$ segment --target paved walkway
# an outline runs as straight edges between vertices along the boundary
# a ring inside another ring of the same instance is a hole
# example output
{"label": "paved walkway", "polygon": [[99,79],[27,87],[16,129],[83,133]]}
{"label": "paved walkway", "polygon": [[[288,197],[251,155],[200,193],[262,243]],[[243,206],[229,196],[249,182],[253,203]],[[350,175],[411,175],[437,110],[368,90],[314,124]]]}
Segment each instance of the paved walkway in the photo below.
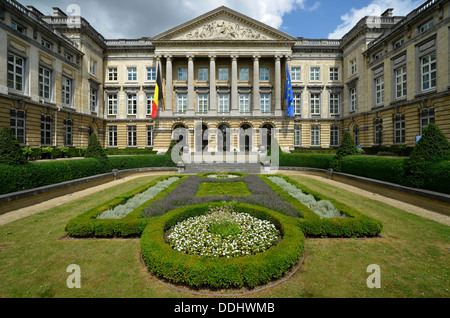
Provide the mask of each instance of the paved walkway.
{"label": "paved walkway", "polygon": [[[154,172],[139,173],[87,189],[79,191],[52,199],[32,206],[12,211],[0,216],[0,226],[20,219],[55,207],[105,189],[127,182],[134,179],[147,176],[164,175],[171,174],[166,171]],[[450,226],[450,217],[431,211],[400,201],[383,196],[349,185],[328,179],[324,177],[313,175],[299,171],[284,171],[280,170],[278,173],[295,176],[302,176],[318,180],[357,194],[395,207],[403,210],[438,222]]]}

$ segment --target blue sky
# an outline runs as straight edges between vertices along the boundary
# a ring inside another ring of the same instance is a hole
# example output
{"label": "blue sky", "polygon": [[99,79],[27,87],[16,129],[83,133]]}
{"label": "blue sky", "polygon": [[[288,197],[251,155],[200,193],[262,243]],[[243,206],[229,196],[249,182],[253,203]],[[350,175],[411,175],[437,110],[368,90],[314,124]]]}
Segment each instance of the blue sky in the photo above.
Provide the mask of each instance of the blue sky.
{"label": "blue sky", "polygon": [[82,16],[88,20],[93,27],[108,39],[151,37],[223,5],[240,12],[289,34],[293,36],[315,39],[322,38],[340,38],[347,32],[362,18],[367,15],[379,15],[388,8],[394,8],[394,15],[404,16],[421,4],[425,0],[167,0],[163,1],[145,0],[18,0],[22,5],[32,5],[45,14],[52,14],[52,7],[58,7],[70,14],[67,10],[72,3],[78,5]]}

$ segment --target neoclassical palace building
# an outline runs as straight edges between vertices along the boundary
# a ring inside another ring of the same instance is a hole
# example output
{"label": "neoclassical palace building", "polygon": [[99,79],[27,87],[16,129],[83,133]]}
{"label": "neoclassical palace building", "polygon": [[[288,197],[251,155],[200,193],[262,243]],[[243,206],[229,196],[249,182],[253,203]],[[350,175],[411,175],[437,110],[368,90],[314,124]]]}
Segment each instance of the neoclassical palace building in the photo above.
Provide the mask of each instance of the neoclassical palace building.
{"label": "neoclassical palace building", "polygon": [[[364,147],[379,145],[393,146],[400,145],[413,146],[425,125],[435,122],[450,139],[450,13],[448,0],[429,0],[405,17],[394,16],[391,8],[379,16],[368,16],[362,19],[341,39],[307,39],[287,34],[225,7],[221,7],[158,35],[137,39],[106,39],[82,17],[66,15],[60,8],[53,8],[53,16],[46,16],[31,6],[26,7],[13,0],[0,0],[0,127],[12,127],[21,145],[32,147],[86,147],[91,134],[96,133],[106,148],[152,148],[160,152],[167,150],[176,128],[183,127],[189,129],[189,146],[193,150],[208,144],[210,150],[219,151],[226,147],[232,152],[244,147],[258,152],[263,130],[268,135],[273,127],[282,150],[289,151],[298,148],[330,148],[339,146],[345,131],[350,131],[358,144]],[[151,114],[158,68],[161,72],[163,100],[159,103],[158,116],[152,120]],[[286,78],[288,69],[292,84],[294,115],[288,116],[285,96]],[[225,132],[223,139],[212,133],[201,139],[195,138],[195,129]],[[241,134],[252,127],[253,134]]]}

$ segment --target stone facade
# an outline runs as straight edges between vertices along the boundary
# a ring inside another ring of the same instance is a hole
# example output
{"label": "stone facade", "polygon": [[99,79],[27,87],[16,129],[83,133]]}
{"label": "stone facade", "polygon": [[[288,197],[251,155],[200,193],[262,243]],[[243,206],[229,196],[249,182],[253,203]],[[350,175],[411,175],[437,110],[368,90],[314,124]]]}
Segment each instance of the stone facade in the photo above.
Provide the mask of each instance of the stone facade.
{"label": "stone facade", "polygon": [[[97,133],[106,148],[152,148],[160,152],[167,150],[176,127],[188,128],[190,150],[195,151],[207,144],[211,151],[220,151],[224,142],[230,151],[239,151],[241,140],[247,149],[257,152],[266,128],[275,128],[280,147],[285,151],[301,148],[330,148],[339,146],[344,131],[350,131],[361,146],[366,147],[381,145],[392,146],[401,145],[412,146],[426,124],[435,121],[450,138],[450,123],[449,2],[444,0],[430,0],[404,17],[394,17],[390,9],[380,16],[365,17],[341,39],[331,40],[293,37],[225,7],[219,8],[156,36],[140,39],[106,40],[84,18],[68,16],[55,7],[53,16],[45,16],[33,7],[24,7],[13,0],[1,0],[0,5],[0,98],[0,127],[9,126],[14,129],[21,145],[35,148],[46,146],[86,147],[90,133]],[[157,118],[151,119],[151,104],[155,88],[156,71],[161,69],[164,98]],[[295,116],[288,117],[285,96],[287,68],[291,76],[295,105]],[[225,140],[212,133],[203,140],[194,137],[195,129],[227,131]],[[253,134],[246,136],[239,130],[253,128]]]}

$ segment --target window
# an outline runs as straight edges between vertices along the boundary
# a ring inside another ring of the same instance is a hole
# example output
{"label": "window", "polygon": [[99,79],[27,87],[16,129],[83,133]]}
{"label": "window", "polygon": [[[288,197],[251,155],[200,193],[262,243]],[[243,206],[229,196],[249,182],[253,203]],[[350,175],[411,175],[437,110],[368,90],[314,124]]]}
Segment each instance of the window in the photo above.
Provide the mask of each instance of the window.
{"label": "window", "polygon": [[127,80],[130,81],[137,81],[137,68],[135,67],[132,67],[128,68],[128,73]]}
{"label": "window", "polygon": [[330,68],[330,81],[339,81],[339,68]]}
{"label": "window", "polygon": [[201,113],[207,113],[208,111],[209,106],[208,105],[209,96],[206,94],[199,94],[198,97],[198,111]]}
{"label": "window", "polygon": [[48,69],[43,67],[39,67],[39,96],[45,99],[50,100],[51,96],[51,82],[52,72]]}
{"label": "window", "polygon": [[117,81],[118,79],[118,72],[116,67],[112,68],[108,68],[108,80],[111,81]]}
{"label": "window", "polygon": [[63,124],[64,124],[63,133],[64,142],[64,146],[72,146],[73,144],[73,124],[72,120],[68,119],[64,119]]}
{"label": "window", "polygon": [[63,76],[62,83],[62,101],[63,105],[70,106],[72,106],[72,79],[68,78]]}
{"label": "window", "polygon": [[97,73],[97,62],[95,60],[91,60],[90,63],[90,73],[94,75],[98,74]]}
{"label": "window", "polygon": [[330,100],[329,104],[330,110],[329,109],[330,115],[339,115],[340,111],[340,94],[338,93],[330,93]]}
{"label": "window", "polygon": [[350,101],[350,111],[352,112],[357,110],[357,89],[356,87],[349,89]]}
{"label": "window", "polygon": [[97,112],[98,100],[98,88],[93,86],[91,86],[90,91],[90,110],[93,112]]}
{"label": "window", "polygon": [[353,75],[357,73],[357,68],[356,59],[355,59],[351,61],[350,62],[350,75]]}
{"label": "window", "polygon": [[320,94],[316,93],[312,93],[310,97],[310,109],[311,115],[320,115]]}
{"label": "window", "polygon": [[178,81],[187,81],[188,73],[188,69],[186,68],[179,68],[178,71]]}
{"label": "window", "polygon": [[137,127],[133,125],[131,126],[127,126],[127,146],[130,147],[136,147],[137,145]]}
{"label": "window", "polygon": [[41,115],[41,145],[43,146],[47,146],[51,145],[52,141],[52,117],[50,116],[45,115]]}
{"label": "window", "polygon": [[403,114],[399,114],[394,116],[394,135],[395,133],[394,139],[395,137],[394,143],[397,144],[404,144],[405,142],[405,135],[406,131],[405,126],[405,115]]}
{"label": "window", "polygon": [[127,114],[130,115],[137,115],[137,94],[133,93],[127,95]]}
{"label": "window", "polygon": [[198,71],[198,80],[201,81],[206,81],[204,82],[208,81],[208,70],[209,72],[208,68],[199,68]]}
{"label": "window", "polygon": [[219,76],[218,80],[221,81],[228,81],[229,78],[228,73],[228,68],[219,68]]}
{"label": "window", "polygon": [[335,147],[339,146],[339,126],[335,125],[332,125],[330,128],[330,146]]}
{"label": "window", "polygon": [[434,25],[434,21],[432,20],[430,21],[429,21],[425,23],[419,27],[419,33],[422,33],[426,31]]}
{"label": "window", "polygon": [[302,95],[300,94],[294,94],[293,98],[294,102],[294,114],[297,115],[301,115],[301,111]]}
{"label": "window", "polygon": [[295,126],[294,131],[294,146],[296,147],[300,147],[301,145],[301,126]]}
{"label": "window", "polygon": [[372,55],[372,61],[375,61],[379,59],[383,56],[383,52],[381,51],[379,52],[378,52]]}
{"label": "window", "polygon": [[294,81],[301,81],[301,68],[299,67],[294,67],[296,68],[292,68],[291,80]]}
{"label": "window", "polygon": [[186,113],[187,107],[187,94],[178,94],[177,97],[177,113]]}
{"label": "window", "polygon": [[320,126],[318,125],[312,125],[311,128],[311,146],[320,146]]}
{"label": "window", "polygon": [[108,129],[108,146],[111,147],[117,147],[117,126],[109,126]]}
{"label": "window", "polygon": [[239,71],[239,80],[242,81],[249,81],[249,68],[240,68]]}
{"label": "window", "polygon": [[13,130],[14,134],[20,145],[24,145],[25,143],[25,118],[26,120],[25,112],[22,110],[11,110],[10,113],[10,128]]}
{"label": "window", "polygon": [[353,130],[354,139],[357,146],[358,144],[359,146],[359,132],[360,130],[358,125],[356,125]]}
{"label": "window", "polygon": [[156,81],[156,68],[151,67],[147,67],[147,81]]}
{"label": "window", "polygon": [[70,54],[65,52],[64,54],[64,58],[69,61],[72,62],[73,62],[73,56]]}
{"label": "window", "polygon": [[146,94],[146,105],[147,105],[146,109],[146,113],[147,115],[151,115],[152,114],[153,106],[154,94]]}
{"label": "window", "polygon": [[429,108],[427,109],[423,109],[420,114],[420,133],[422,134],[423,129],[430,124],[435,123],[435,109],[433,108]]}
{"label": "window", "polygon": [[218,112],[221,113],[225,113],[229,112],[229,94],[219,94],[218,97]]}
{"label": "window", "polygon": [[260,81],[269,81],[270,79],[270,72],[269,68],[260,68]]}
{"label": "window", "polygon": [[400,39],[394,42],[393,43],[392,45],[394,50],[402,46],[403,46],[404,42],[404,38]]}
{"label": "window", "polygon": [[383,119],[381,118],[376,118],[374,121],[374,128],[375,132],[374,139],[374,144],[379,145],[383,144],[382,143],[382,139],[383,123]]}
{"label": "window", "polygon": [[25,80],[24,81],[25,65],[25,60],[19,56],[8,53],[8,77],[7,84],[9,88],[19,91],[23,93]]}
{"label": "window", "polygon": [[425,91],[436,87],[437,80],[436,63],[436,53],[432,53],[432,54],[426,56],[421,59],[421,83],[422,91]]}
{"label": "window", "polygon": [[107,98],[108,108],[108,115],[117,115],[118,97],[118,95],[116,94],[108,94]]}
{"label": "window", "polygon": [[149,125],[147,127],[147,147],[153,147],[153,126]]}
{"label": "window", "polygon": [[376,101],[376,105],[379,105],[384,103],[384,77],[382,76],[380,77],[379,77],[374,80],[375,82],[375,87]]}
{"label": "window", "polygon": [[46,48],[51,50],[53,46],[52,43],[51,43],[48,41],[44,39],[41,39],[41,45]]}
{"label": "window", "polygon": [[269,113],[271,110],[271,98],[270,94],[261,94],[260,97],[261,112],[264,113]]}
{"label": "window", "polygon": [[404,67],[399,68],[394,71],[395,75],[395,84],[396,98],[399,99],[406,97],[407,93],[407,72],[406,74],[407,69],[405,65]]}
{"label": "window", "polygon": [[319,81],[320,79],[320,68],[316,67],[314,67],[310,69],[310,80],[313,81]]}
{"label": "window", "polygon": [[22,25],[14,21],[12,21],[11,24],[11,28],[12,28],[17,31],[23,34],[25,34],[26,30],[26,28]]}
{"label": "window", "polygon": [[248,94],[240,94],[239,97],[239,109],[241,113],[246,113],[250,112],[250,95]]}

